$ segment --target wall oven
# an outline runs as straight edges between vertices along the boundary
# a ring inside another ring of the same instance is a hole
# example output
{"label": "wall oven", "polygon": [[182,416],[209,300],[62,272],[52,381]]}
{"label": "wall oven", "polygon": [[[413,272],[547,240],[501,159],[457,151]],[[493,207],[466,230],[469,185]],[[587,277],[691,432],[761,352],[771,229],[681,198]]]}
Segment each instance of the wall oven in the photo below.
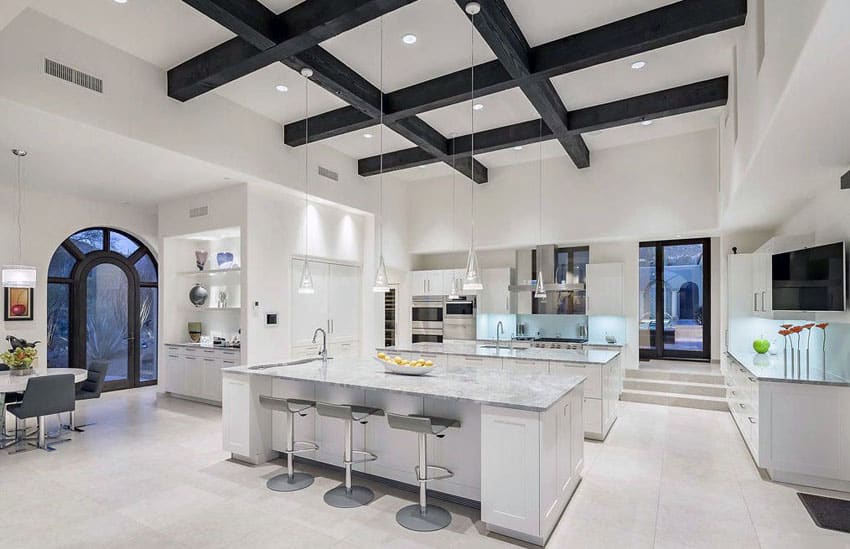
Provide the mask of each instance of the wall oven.
{"label": "wall oven", "polygon": [[443,335],[446,340],[476,340],[476,300],[475,296],[465,296],[457,299],[449,300],[445,301],[445,312],[443,324]]}
{"label": "wall oven", "polygon": [[438,296],[415,296],[412,302],[412,310],[411,314],[412,326],[412,343],[425,342],[431,342],[440,343],[443,341],[444,319],[444,301],[442,297]]}

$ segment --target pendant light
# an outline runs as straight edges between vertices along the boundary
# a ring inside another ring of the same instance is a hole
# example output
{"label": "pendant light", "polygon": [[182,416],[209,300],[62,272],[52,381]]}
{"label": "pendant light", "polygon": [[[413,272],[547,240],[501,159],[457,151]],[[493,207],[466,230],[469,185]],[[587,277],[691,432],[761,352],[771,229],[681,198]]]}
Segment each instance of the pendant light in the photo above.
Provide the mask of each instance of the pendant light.
{"label": "pendant light", "polygon": [[379,89],[381,97],[380,102],[380,112],[379,127],[380,135],[379,140],[380,154],[379,177],[379,211],[378,215],[379,225],[379,262],[377,268],[373,290],[376,293],[387,293],[390,289],[383,254],[383,147],[383,135],[384,131],[383,120],[383,17],[380,17],[380,50]]}
{"label": "pendant light", "polygon": [[[455,148],[456,134],[451,134],[452,144],[452,195],[451,240],[451,249],[454,250],[455,240],[455,235],[456,197],[456,176],[457,172],[455,168],[455,163],[456,159],[455,154]],[[455,300],[460,298],[460,280],[453,273],[452,281],[448,298],[451,300]]]}
{"label": "pendant light", "polygon": [[301,74],[304,78],[305,84],[305,177],[305,189],[304,232],[305,236],[304,259],[304,263],[300,279],[298,290],[298,294],[315,294],[315,289],[309,265],[308,231],[309,223],[308,217],[309,207],[308,189],[309,185],[308,149],[309,139],[308,126],[309,126],[308,107],[309,78],[313,75],[313,71],[306,67],[301,69]]}
{"label": "pendant light", "polygon": [[17,216],[18,246],[17,253],[18,265],[4,265],[0,278],[3,287],[12,288],[36,288],[37,273],[36,268],[32,266],[21,265],[22,249],[22,213],[23,209],[22,200],[23,189],[22,188],[22,165],[23,159],[28,153],[21,149],[12,149],[12,153],[16,158],[17,190]]}
{"label": "pendant light", "polygon": [[[464,282],[463,281],[463,291],[479,291],[483,289],[474,242],[475,228],[475,183],[473,179],[471,195],[472,199],[471,212],[471,236]],[[471,130],[470,174],[474,169],[474,137],[475,133],[474,118],[475,109],[474,82],[474,37],[475,33],[474,16],[480,12],[480,4],[476,2],[468,2],[465,7],[465,12],[470,15],[471,25],[471,110]]]}
{"label": "pendant light", "polygon": [[[539,207],[538,220],[539,224],[538,229],[538,242],[542,242],[542,221],[543,217],[542,213],[543,205],[543,181],[542,172],[543,168],[542,149],[542,117],[539,121],[539,133],[538,152],[539,156],[538,167],[538,177],[539,181],[538,194]],[[546,297],[546,292],[544,284],[542,270],[538,270],[534,298],[545,301]]]}

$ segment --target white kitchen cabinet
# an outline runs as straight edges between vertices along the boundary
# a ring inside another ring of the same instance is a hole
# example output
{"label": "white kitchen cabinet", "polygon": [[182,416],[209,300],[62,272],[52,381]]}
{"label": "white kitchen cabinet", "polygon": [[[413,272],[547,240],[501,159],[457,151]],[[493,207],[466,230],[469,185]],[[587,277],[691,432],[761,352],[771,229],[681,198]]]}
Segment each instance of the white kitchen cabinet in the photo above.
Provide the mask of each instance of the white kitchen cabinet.
{"label": "white kitchen cabinet", "polygon": [[621,383],[621,357],[618,356],[606,364],[593,364],[550,362],[550,375],[573,375],[585,377],[584,397],[583,402],[584,409],[583,416],[585,437],[594,440],[604,440],[617,418],[618,407]]}
{"label": "white kitchen cabinet", "polygon": [[623,297],[624,293],[623,286],[624,280],[622,263],[599,263],[587,265],[586,278],[586,299],[588,315],[609,316],[624,316]]}
{"label": "white kitchen cabinet", "polygon": [[752,268],[753,310],[754,315],[768,318],[772,318],[772,255],[765,253],[753,253]]}
{"label": "white kitchen cabinet", "polygon": [[445,282],[451,282],[454,271],[434,270],[427,270],[425,271],[412,271],[410,275],[411,284],[410,293],[414,296],[439,296],[448,295],[450,288]]}
{"label": "white kitchen cabinet", "polygon": [[264,376],[252,376],[224,372],[222,386],[223,401],[222,415],[223,448],[237,459],[255,464],[264,463],[277,455],[273,450],[271,432],[272,424],[271,413],[257,404],[261,395],[272,395],[271,379]]}
{"label": "white kitchen cabinet", "polygon": [[511,314],[517,311],[517,294],[509,291],[509,286],[515,282],[514,269],[506,268],[497,269],[482,269],[481,275],[484,288],[479,295],[477,306],[477,313],[494,314]]}
{"label": "white kitchen cabinet", "polygon": [[486,368],[500,370],[502,367],[502,359],[497,358],[451,355],[446,355],[446,361],[448,369],[465,367],[482,368]]}
{"label": "white kitchen cabinet", "polygon": [[166,345],[166,359],[163,370],[164,374],[164,390],[172,395],[202,400],[206,402],[220,403],[222,399],[221,373],[222,368],[238,366],[240,362],[240,350],[180,346],[178,345]]}
{"label": "white kitchen cabinet", "polygon": [[185,380],[184,395],[196,398],[203,398],[203,382],[205,365],[203,359],[197,356],[184,356],[185,372]]}
{"label": "white kitchen cabinet", "polygon": [[539,373],[543,374],[549,372],[550,363],[546,361],[540,361],[520,359],[514,359],[504,358],[502,361],[502,369],[506,371],[525,373]]}
{"label": "white kitchen cabinet", "polygon": [[311,260],[310,266],[316,292],[312,294],[299,294],[300,275],[303,265],[303,259],[292,259],[292,304],[290,315],[293,347],[305,347],[311,345],[314,332],[319,327],[327,332],[329,342],[347,342],[358,340],[360,336],[361,289],[361,269],[356,266],[336,264]]}
{"label": "white kitchen cabinet", "polygon": [[185,389],[186,383],[185,379],[186,373],[185,363],[182,356],[176,351],[169,350],[166,354],[165,382],[164,387],[166,392],[181,394],[185,393]]}

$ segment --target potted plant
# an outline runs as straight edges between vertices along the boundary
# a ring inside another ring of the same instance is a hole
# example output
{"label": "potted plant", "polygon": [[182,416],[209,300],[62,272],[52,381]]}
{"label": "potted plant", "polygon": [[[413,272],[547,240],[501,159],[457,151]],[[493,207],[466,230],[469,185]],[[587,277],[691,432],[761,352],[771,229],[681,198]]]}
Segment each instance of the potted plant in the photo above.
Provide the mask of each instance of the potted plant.
{"label": "potted plant", "polygon": [[0,354],[0,361],[10,367],[10,375],[14,375],[23,376],[32,374],[33,370],[32,365],[38,354],[35,347],[19,347]]}

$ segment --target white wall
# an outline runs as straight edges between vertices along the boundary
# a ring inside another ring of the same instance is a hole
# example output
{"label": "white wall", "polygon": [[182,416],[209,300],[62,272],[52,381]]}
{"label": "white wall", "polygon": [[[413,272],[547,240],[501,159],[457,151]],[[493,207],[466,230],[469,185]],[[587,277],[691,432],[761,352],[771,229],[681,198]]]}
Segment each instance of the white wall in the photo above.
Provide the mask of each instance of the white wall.
{"label": "white wall", "polygon": [[[119,229],[138,238],[157,256],[157,215],[131,207],[105,203],[54,193],[42,193],[26,189],[26,178],[23,202],[23,244],[21,262],[37,267],[38,285],[34,294],[34,321],[3,321],[0,315],[0,348],[6,349],[5,336],[10,334],[30,340],[46,342],[47,274],[50,260],[57,247],[69,236],[81,229],[94,226],[101,226]],[[14,174],[0,174],[0,263],[17,263],[16,188],[11,180]],[[41,344],[39,349],[41,356],[46,357],[46,344]]]}
{"label": "white wall", "polygon": [[[490,182],[475,188],[475,244],[482,248],[532,247],[540,242],[577,243],[603,239],[646,239],[670,237],[676,234],[703,234],[717,230],[717,132],[705,131],[595,152],[590,169],[576,170],[567,157],[544,160],[543,237],[538,239],[537,163],[490,170]],[[428,253],[466,249],[469,243],[471,203],[469,181],[458,182],[456,223],[451,220],[451,176],[408,183],[409,237],[411,253]]]}

